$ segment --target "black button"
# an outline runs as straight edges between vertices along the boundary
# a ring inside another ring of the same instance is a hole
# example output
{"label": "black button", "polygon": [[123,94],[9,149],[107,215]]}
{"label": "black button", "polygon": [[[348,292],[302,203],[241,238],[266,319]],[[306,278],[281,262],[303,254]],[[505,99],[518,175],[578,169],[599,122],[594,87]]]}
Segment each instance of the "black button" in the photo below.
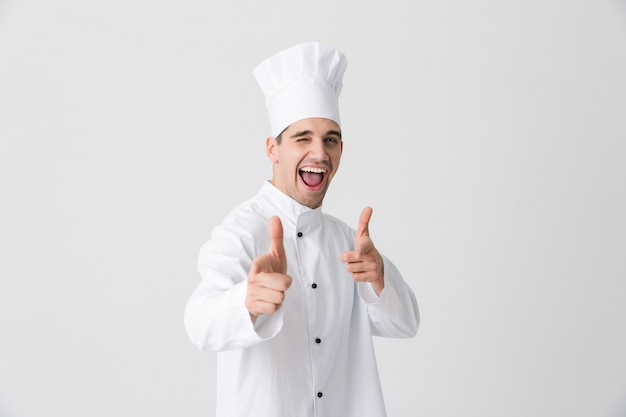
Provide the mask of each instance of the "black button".
{"label": "black button", "polygon": [[317,288],[317,284],[315,283],[314,283],[311,285],[313,289]]}
{"label": "black button", "polygon": [[298,232],[297,235],[298,237],[302,237],[303,235],[303,233],[302,232]]}
{"label": "black button", "polygon": [[318,345],[319,344],[321,343],[321,339],[320,338],[316,338],[315,341]]}
{"label": "black button", "polygon": [[317,395],[320,399],[323,395],[323,393],[322,392],[318,392]]}

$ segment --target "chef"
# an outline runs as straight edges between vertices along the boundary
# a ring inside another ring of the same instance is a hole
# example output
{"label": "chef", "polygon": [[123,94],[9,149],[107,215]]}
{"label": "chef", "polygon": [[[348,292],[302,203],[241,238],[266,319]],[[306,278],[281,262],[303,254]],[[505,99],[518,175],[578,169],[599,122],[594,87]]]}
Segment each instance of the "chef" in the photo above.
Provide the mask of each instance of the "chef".
{"label": "chef", "polygon": [[200,350],[217,351],[217,417],[384,417],[386,413],[377,369],[372,336],[411,337],[417,333],[419,314],[414,294],[391,261],[378,252],[368,232],[373,209],[366,207],[361,214],[356,230],[322,211],[323,198],[339,166],[343,145],[338,100],[347,63],[343,52],[317,42],[309,42],[289,47],[264,61],[252,72],[265,96],[271,134],[266,140],[266,153],[273,166],[272,179],[263,183],[255,196],[234,208],[212,232],[210,240],[201,247],[198,264],[201,280],[186,305],[184,321],[189,337]]}

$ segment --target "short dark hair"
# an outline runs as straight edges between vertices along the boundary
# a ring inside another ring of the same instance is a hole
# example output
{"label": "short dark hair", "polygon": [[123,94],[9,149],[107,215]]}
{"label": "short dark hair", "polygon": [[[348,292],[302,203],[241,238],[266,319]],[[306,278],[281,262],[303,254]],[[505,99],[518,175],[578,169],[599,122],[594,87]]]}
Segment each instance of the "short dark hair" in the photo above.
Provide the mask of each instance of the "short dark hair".
{"label": "short dark hair", "polygon": [[280,145],[281,144],[282,138],[283,133],[287,130],[290,125],[286,127],[275,137],[275,141],[276,140],[278,145]]}

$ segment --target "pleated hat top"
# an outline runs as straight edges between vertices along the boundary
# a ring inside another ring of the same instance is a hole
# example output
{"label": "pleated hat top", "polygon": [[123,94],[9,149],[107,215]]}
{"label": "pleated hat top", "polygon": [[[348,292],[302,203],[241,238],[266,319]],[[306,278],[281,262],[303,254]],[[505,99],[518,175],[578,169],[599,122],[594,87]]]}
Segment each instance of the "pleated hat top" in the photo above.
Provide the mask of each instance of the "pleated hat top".
{"label": "pleated hat top", "polygon": [[264,95],[270,124],[270,133],[272,137],[276,137],[291,124],[299,120],[310,118],[326,118],[332,120],[341,126],[338,100],[343,86],[343,78],[347,65],[347,60],[344,54],[336,49],[317,42],[309,42],[295,45],[279,52],[263,61],[254,69],[253,74]]}

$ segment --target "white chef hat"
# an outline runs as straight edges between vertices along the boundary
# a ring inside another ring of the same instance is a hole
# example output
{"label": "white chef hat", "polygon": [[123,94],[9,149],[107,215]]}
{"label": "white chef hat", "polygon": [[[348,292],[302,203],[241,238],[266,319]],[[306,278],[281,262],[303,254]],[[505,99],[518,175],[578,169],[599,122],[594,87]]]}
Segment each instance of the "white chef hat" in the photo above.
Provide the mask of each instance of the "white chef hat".
{"label": "white chef hat", "polygon": [[307,118],[327,118],[340,124],[338,98],[342,89],[342,79],[347,66],[347,61],[345,55],[337,49],[326,46],[317,42],[307,42],[290,47],[266,59],[254,69],[253,74],[264,95],[270,123],[271,136],[275,137],[291,124],[296,121]]}

